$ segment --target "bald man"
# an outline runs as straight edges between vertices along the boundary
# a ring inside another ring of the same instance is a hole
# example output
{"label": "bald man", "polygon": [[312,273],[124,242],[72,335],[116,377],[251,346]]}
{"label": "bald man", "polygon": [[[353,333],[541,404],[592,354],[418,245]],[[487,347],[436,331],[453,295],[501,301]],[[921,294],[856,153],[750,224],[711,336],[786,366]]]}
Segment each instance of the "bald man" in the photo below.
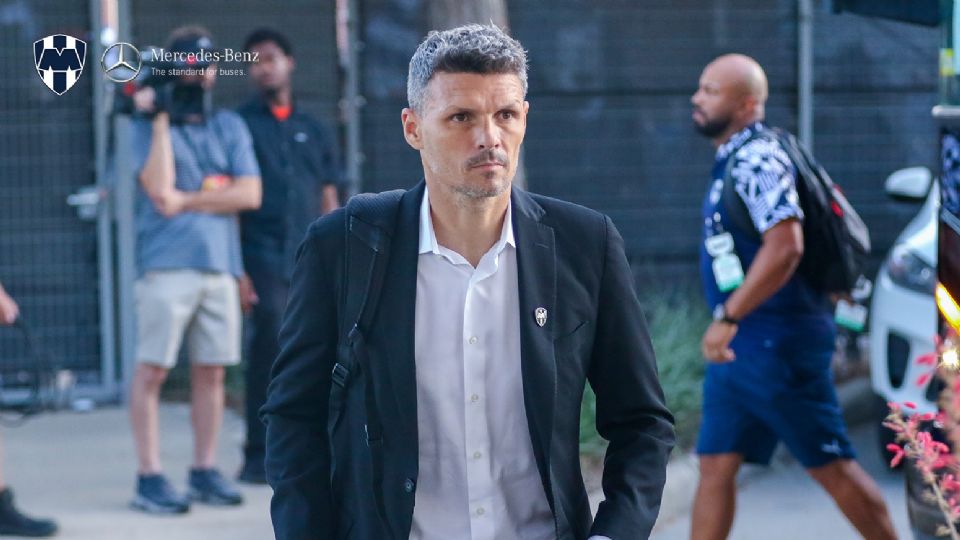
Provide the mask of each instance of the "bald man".
{"label": "bald man", "polygon": [[[763,69],[751,58],[741,55],[724,55],[711,62],[703,71],[692,99],[694,127],[717,147],[711,180],[703,205],[703,243],[701,249],[701,275],[707,301],[713,309],[713,320],[702,339],[702,352],[708,364],[704,385],[703,414],[697,449],[700,459],[700,480],[692,516],[691,537],[696,540],[724,539],[729,534],[734,517],[736,473],[743,462],[768,465],[778,441],[783,441],[812,477],[824,487],[856,529],[867,539],[896,538],[883,500],[874,482],[856,462],[839,409],[830,371],[835,335],[830,298],[812,288],[796,271],[804,249],[802,222],[804,218],[795,186],[796,169],[774,133],[764,122],[768,85]],[[739,222],[731,217],[735,210],[750,215]]]}

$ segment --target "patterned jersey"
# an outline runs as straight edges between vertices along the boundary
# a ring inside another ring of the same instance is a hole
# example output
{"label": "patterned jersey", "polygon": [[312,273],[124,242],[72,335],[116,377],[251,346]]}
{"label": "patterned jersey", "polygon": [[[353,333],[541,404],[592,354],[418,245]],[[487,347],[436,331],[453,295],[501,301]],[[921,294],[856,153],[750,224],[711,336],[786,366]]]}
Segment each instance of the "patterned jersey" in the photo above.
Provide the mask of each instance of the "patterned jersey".
{"label": "patterned jersey", "polygon": [[804,219],[796,188],[796,169],[779,142],[769,138],[755,138],[744,145],[734,154],[731,175],[735,183],[735,190],[743,200],[757,230],[761,235],[778,223],[789,218]]}

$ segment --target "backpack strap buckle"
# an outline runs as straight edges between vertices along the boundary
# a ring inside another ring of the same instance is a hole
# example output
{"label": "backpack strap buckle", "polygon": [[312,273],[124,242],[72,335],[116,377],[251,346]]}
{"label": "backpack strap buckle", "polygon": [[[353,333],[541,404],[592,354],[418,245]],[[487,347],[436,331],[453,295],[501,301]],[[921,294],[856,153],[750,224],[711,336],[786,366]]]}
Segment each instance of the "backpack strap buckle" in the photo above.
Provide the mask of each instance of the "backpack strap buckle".
{"label": "backpack strap buckle", "polygon": [[345,388],[350,372],[345,366],[338,362],[334,366],[331,372],[331,375],[333,382],[342,388]]}

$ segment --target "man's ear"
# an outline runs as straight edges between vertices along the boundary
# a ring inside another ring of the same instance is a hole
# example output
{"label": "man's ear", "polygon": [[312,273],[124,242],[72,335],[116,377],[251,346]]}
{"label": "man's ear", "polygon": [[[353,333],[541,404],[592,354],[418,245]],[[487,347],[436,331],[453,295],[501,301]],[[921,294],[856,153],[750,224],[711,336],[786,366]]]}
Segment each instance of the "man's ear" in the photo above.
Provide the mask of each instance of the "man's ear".
{"label": "man's ear", "polygon": [[410,108],[404,108],[401,113],[401,117],[403,128],[404,137],[409,145],[416,150],[422,149],[422,141],[420,135],[420,121],[415,111]]}
{"label": "man's ear", "polygon": [[740,111],[744,118],[751,118],[755,115],[759,101],[755,95],[746,94],[741,101]]}

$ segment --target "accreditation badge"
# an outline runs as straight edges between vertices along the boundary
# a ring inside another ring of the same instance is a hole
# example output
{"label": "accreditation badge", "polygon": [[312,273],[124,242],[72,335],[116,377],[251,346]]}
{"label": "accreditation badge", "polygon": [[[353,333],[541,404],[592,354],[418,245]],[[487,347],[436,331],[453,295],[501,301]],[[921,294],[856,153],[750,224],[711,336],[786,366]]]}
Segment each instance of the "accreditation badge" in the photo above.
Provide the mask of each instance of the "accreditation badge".
{"label": "accreditation badge", "polygon": [[713,258],[712,268],[716,283],[721,292],[728,292],[734,290],[742,284],[744,279],[744,273],[741,262],[734,252],[734,242],[730,233],[726,232],[708,237],[705,241],[706,252]]}
{"label": "accreditation badge", "polygon": [[840,299],[837,303],[835,313],[835,322],[841,326],[855,332],[860,332],[864,329],[868,311],[864,305],[851,302],[845,299]]}

